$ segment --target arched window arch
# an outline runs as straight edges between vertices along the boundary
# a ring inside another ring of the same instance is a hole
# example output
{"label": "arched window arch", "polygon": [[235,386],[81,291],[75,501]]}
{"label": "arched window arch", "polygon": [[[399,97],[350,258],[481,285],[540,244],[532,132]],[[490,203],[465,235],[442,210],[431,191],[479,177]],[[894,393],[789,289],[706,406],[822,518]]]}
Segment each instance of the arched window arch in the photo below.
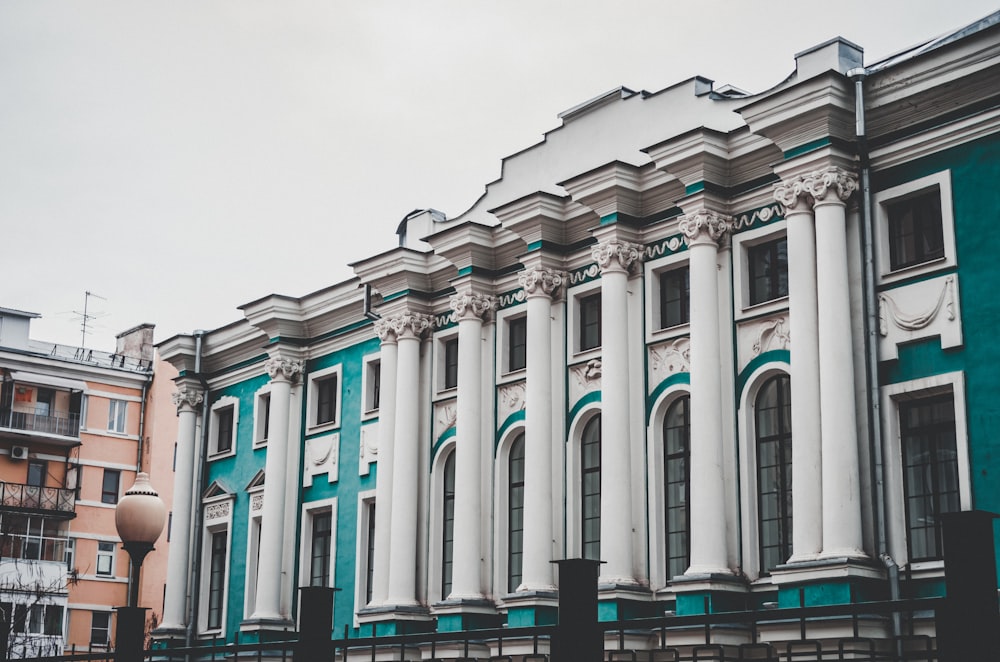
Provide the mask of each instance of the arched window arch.
{"label": "arched window arch", "polygon": [[455,491],[455,452],[453,448],[445,461],[442,485],[443,489],[442,500],[442,531],[441,600],[447,599],[451,592],[453,559],[454,533]]}
{"label": "arched window arch", "polygon": [[689,534],[690,528],[688,507],[690,492],[690,396],[684,395],[674,400],[668,408],[664,417],[662,431],[663,449],[664,511],[665,520],[666,564],[667,579],[682,575],[690,565]]}
{"label": "arched window arch", "polygon": [[792,439],[790,397],[790,378],[782,374],[770,378],[761,387],[756,397],[754,406],[757,459],[758,522],[760,562],[761,573],[768,573],[777,566],[786,562],[792,552]]}
{"label": "arched window arch", "polygon": [[508,542],[507,548],[508,558],[508,592],[512,593],[516,591],[522,580],[523,537],[524,521],[524,476],[525,462],[524,433],[520,432],[511,445],[508,457]]}
{"label": "arched window arch", "polygon": [[601,436],[600,415],[596,415],[589,420],[583,430],[581,441],[581,548],[582,558],[600,560],[601,466]]}

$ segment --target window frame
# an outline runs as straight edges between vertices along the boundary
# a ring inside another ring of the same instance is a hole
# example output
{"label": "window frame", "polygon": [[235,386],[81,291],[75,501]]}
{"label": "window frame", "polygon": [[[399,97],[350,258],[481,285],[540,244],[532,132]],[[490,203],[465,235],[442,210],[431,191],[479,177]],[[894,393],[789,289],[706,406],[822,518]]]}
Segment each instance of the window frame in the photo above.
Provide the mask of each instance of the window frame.
{"label": "window frame", "polygon": [[357,503],[355,569],[354,626],[359,627],[358,611],[365,608],[369,603],[368,595],[373,588],[374,557],[370,555],[371,541],[370,537],[374,531],[376,522],[372,516],[377,512],[376,491],[372,489],[359,492],[357,496]]}
{"label": "window frame", "polygon": [[507,317],[505,321],[504,344],[506,374],[516,373],[526,370],[527,362],[527,314]]}
{"label": "window frame", "polygon": [[338,520],[337,497],[304,503],[301,509],[301,534],[299,546],[299,586],[311,586],[313,528],[316,516],[329,514],[331,519],[331,527],[328,575],[324,586],[330,587],[335,586],[336,572],[337,536]]}
{"label": "window frame", "polygon": [[458,334],[458,328],[456,324],[433,336],[433,374],[432,378],[434,386],[433,390],[436,397],[446,398],[453,397],[456,386],[446,387],[446,354],[448,344],[454,342],[457,352]]}
{"label": "window frame", "polygon": [[362,384],[362,421],[378,417],[379,413],[381,396],[381,353],[373,353],[363,357]]}
{"label": "window frame", "polygon": [[[660,426],[660,440],[662,457],[663,513],[663,565],[667,583],[677,576],[683,575],[690,566],[690,534],[691,530],[690,519],[690,486],[691,416],[690,393],[681,391],[666,405]],[[685,443],[680,451],[669,451],[668,446],[668,427],[672,411],[684,402],[683,411]],[[670,492],[670,484],[683,483],[684,499],[683,507],[671,505]],[[672,530],[670,523],[671,510],[677,510],[682,508],[684,520],[682,530],[676,531]],[[683,472],[684,476],[682,481],[670,481],[670,464],[683,461]],[[673,547],[670,536],[680,533],[684,535],[684,552],[682,556],[673,553]],[[671,569],[673,559],[684,558],[683,568],[677,573]]]}
{"label": "window frame", "polygon": [[[746,262],[747,270],[746,277],[748,292],[747,302],[749,306],[756,306],[787,298],[789,285],[787,236],[780,236],[746,246]],[[754,272],[758,263],[757,256],[765,251],[767,252],[768,273],[758,275]],[[761,299],[754,299],[757,295],[755,284],[762,279],[766,284],[766,291]],[[784,278],[782,279],[780,263],[782,253],[780,246],[784,245]],[[773,262],[778,262],[779,269],[773,269]]]}
{"label": "window frame", "polygon": [[599,357],[603,354],[601,345],[588,349],[581,349],[582,332],[581,327],[581,302],[595,295],[601,295],[601,279],[596,279],[575,287],[567,293],[567,331],[568,335],[567,342],[567,362],[576,363]]}
{"label": "window frame", "polygon": [[[343,375],[342,364],[338,364],[310,372],[308,377],[307,420],[307,433],[336,429],[340,427],[342,419],[343,387]],[[334,400],[331,420],[319,422],[320,404],[319,400],[321,384],[336,379],[333,395]]]}
{"label": "window frame", "polygon": [[[507,498],[506,503],[506,584],[508,593],[515,593],[523,578],[523,558],[524,548],[523,544],[525,503],[524,499],[525,479],[525,432],[522,428],[514,436],[507,450],[506,457],[507,470],[506,475]],[[515,452],[519,448],[520,476],[515,477]],[[515,574],[515,555],[517,559],[517,571]],[[519,517],[515,519],[515,511],[519,511]],[[520,535],[515,543],[515,533]]]}
{"label": "window frame", "polygon": [[[89,639],[89,645],[106,648],[110,645],[110,641],[112,628],[112,612],[108,611],[91,610],[91,623]],[[94,636],[95,632],[101,632],[102,630],[105,634],[104,640],[95,640]],[[104,622],[103,626],[98,626],[96,622],[98,615]]]}
{"label": "window frame", "polygon": [[443,459],[441,485],[441,505],[440,518],[441,522],[440,553],[440,584],[441,600],[446,600],[450,594],[453,587],[454,546],[455,540],[454,530],[455,512],[455,486],[457,479],[455,466],[457,454],[456,449],[452,447]]}
{"label": "window frame", "polygon": [[254,423],[253,432],[253,448],[259,448],[266,447],[269,435],[270,421],[270,412],[271,384],[269,383],[258,389],[254,396],[254,408],[253,419]]}
{"label": "window frame", "polygon": [[767,225],[732,234],[732,262],[734,321],[740,321],[751,318],[756,318],[787,309],[789,300],[787,295],[757,303],[751,303],[749,252],[752,248],[785,238],[787,247],[787,220],[771,220]]}
{"label": "window frame", "polygon": [[[792,481],[792,459],[794,438],[791,426],[791,388],[789,375],[780,373],[769,376],[760,382],[753,399],[753,411],[755,456],[757,515],[757,563],[759,576],[769,576],[777,566],[784,565],[793,554]],[[777,474],[775,482],[776,488],[767,492],[777,494],[777,514],[768,521],[778,521],[779,528],[776,544],[767,544],[764,535],[764,509],[762,505],[765,494],[763,488],[762,471],[773,466]],[[778,431],[763,438],[761,434],[761,399],[772,383],[777,383],[775,408]],[[773,444],[776,450],[777,462],[767,467],[762,465],[762,449],[764,444]],[[779,560],[773,565],[767,564],[765,549],[777,548]],[[784,410],[787,410],[788,428],[784,427]],[[784,391],[781,382],[786,384]]]}
{"label": "window frame", "polygon": [[[601,413],[597,413],[584,423],[580,433],[579,478],[580,503],[579,508],[580,542],[579,549],[581,558],[589,558],[600,560],[601,539],[600,532],[601,527],[602,469],[601,450],[602,446],[601,429]],[[596,466],[587,466],[585,445],[596,444],[597,450],[597,459]],[[597,492],[587,492],[585,485],[588,474],[597,474]],[[587,521],[597,521],[597,539],[589,539],[587,535]],[[597,496],[596,515],[588,512],[587,497]],[[596,440],[587,441],[587,434],[592,430],[596,430]],[[588,557],[588,544],[596,555]]]}
{"label": "window frame", "polygon": [[[119,501],[121,497],[121,470],[116,469],[104,468],[102,476],[101,496],[100,503],[110,505],[116,505]],[[108,481],[113,477],[114,479],[114,489],[109,489]]]}
{"label": "window frame", "polygon": [[[221,493],[202,500],[202,543],[200,552],[202,572],[198,589],[199,602],[205,607],[199,610],[197,629],[199,637],[225,637],[227,629],[233,536],[232,512],[235,505],[234,495],[223,490]],[[213,535],[225,533],[225,547],[222,566],[221,601],[221,609],[218,627],[209,627],[209,606],[211,589],[211,565],[213,549],[212,545]],[[221,489],[216,482],[208,489],[210,493]]]}
{"label": "window frame", "polygon": [[120,399],[109,399],[109,407],[107,431],[116,434],[126,434],[127,426],[127,421],[128,401]]}
{"label": "window frame", "polygon": [[442,379],[441,377],[442,390],[446,391],[458,388],[459,364],[459,341],[457,335],[443,340],[441,344],[442,358]]}
{"label": "window frame", "polygon": [[[232,396],[222,396],[212,404],[210,411],[209,445],[208,462],[236,455],[240,414],[239,399]],[[232,412],[232,420],[229,449],[220,449],[219,444],[220,427],[223,417],[228,410]]]}
{"label": "window frame", "polygon": [[[115,576],[115,558],[116,556],[115,543],[110,541],[97,541],[95,575],[99,577],[112,578]],[[102,571],[102,560],[106,561],[107,567],[106,571]]]}

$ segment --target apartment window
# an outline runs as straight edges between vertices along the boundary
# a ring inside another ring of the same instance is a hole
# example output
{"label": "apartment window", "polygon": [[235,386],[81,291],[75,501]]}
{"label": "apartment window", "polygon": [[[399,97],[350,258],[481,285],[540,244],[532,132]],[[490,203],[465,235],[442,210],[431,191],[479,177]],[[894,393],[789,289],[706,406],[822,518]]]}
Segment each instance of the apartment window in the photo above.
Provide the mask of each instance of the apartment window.
{"label": "apartment window", "polygon": [[108,645],[110,641],[111,617],[111,613],[107,612],[96,612],[91,612],[91,626],[90,641],[91,645],[104,647]]}
{"label": "apartment window", "polygon": [[899,409],[907,537],[910,561],[940,559],[943,555],[941,515],[960,510],[959,477],[956,444],[956,432],[953,393],[900,402]]}
{"label": "apartment window", "polygon": [[102,486],[101,502],[107,504],[117,504],[119,499],[120,479],[120,470],[104,469],[103,475]]}
{"label": "apartment window", "polygon": [[127,402],[122,400],[117,400],[113,399],[109,401],[108,430],[117,433],[125,434],[126,426],[126,418]]}
{"label": "apartment window", "polygon": [[234,417],[234,406],[229,406],[218,409],[215,413],[216,428],[214,453],[226,453],[231,451],[233,447]]}
{"label": "apartment window", "polygon": [[582,556],[587,559],[600,560],[601,468],[601,452],[600,415],[593,417],[584,428],[581,441],[581,526]]}
{"label": "apartment window", "polygon": [[269,392],[258,394],[256,411],[255,440],[256,444],[262,444],[266,443],[269,437],[270,401],[271,397]]}
{"label": "apartment window", "polygon": [[227,544],[227,530],[210,533],[210,546],[209,579],[207,609],[207,629],[220,629],[222,625],[223,604],[225,579]]}
{"label": "apartment window", "polygon": [[525,369],[527,361],[526,352],[527,326],[527,318],[522,316],[509,321],[507,328],[508,372],[512,372]]}
{"label": "apartment window", "polygon": [[690,524],[688,507],[690,491],[690,397],[686,395],[675,400],[668,408],[663,423],[663,441],[665,513],[666,563],[667,579],[683,575],[690,564],[689,539]]}
{"label": "apartment window", "polygon": [[777,239],[749,247],[747,251],[749,273],[750,303],[752,305],[783,297],[788,295],[787,246],[786,238]]}
{"label": "apartment window", "polygon": [[513,594],[521,583],[522,575],[524,519],[524,475],[525,465],[524,442],[524,434],[520,433],[511,445],[508,460],[508,591]]}
{"label": "apartment window", "polygon": [[313,516],[312,525],[310,568],[310,586],[327,586],[330,574],[330,569],[332,542],[332,515],[330,511],[318,513]]}
{"label": "apartment window", "polygon": [[941,197],[938,189],[934,188],[886,205],[889,229],[890,269],[895,270],[942,258],[945,254],[942,226]]}
{"label": "apartment window", "polygon": [[445,462],[443,479],[442,522],[442,569],[441,599],[446,599],[451,592],[452,580],[454,534],[455,482],[455,457],[456,453],[452,451]]}
{"label": "apartment window", "polygon": [[368,412],[378,410],[380,406],[381,372],[381,365],[380,360],[374,360],[366,363],[365,374],[366,379],[365,388],[365,411]]}
{"label": "apartment window", "polygon": [[111,542],[98,542],[97,560],[96,567],[96,575],[107,577],[113,576],[113,570],[115,551],[115,545]]}
{"label": "apartment window", "polygon": [[32,460],[28,462],[27,473],[27,485],[36,487],[40,487],[44,486],[47,469],[47,463],[43,461]]}
{"label": "apartment window", "polygon": [[374,584],[373,585],[375,557],[376,504],[375,500],[371,500],[366,504],[367,512],[366,559],[365,592],[365,604],[370,604],[372,600]]}
{"label": "apartment window", "polygon": [[62,634],[63,608],[61,605],[51,605],[33,604],[30,609],[28,624],[28,632],[32,634],[37,634],[51,636],[57,636]]}
{"label": "apartment window", "polygon": [[659,276],[660,329],[664,329],[688,323],[690,318],[689,279],[689,268],[685,267],[662,272]]}
{"label": "apartment window", "polygon": [[316,425],[336,422],[338,375],[319,380],[315,384],[317,390]]}
{"label": "apartment window", "polygon": [[765,573],[786,562],[792,551],[792,440],[790,398],[790,381],[788,375],[778,375],[765,382],[758,393],[755,404],[757,463],[758,518],[761,571]]}
{"label": "apartment window", "polygon": [[582,297],[578,301],[579,327],[579,346],[580,352],[601,347],[601,293],[597,293]]}
{"label": "apartment window", "polygon": [[459,344],[457,338],[453,338],[444,342],[444,389],[456,388],[458,384],[458,372]]}

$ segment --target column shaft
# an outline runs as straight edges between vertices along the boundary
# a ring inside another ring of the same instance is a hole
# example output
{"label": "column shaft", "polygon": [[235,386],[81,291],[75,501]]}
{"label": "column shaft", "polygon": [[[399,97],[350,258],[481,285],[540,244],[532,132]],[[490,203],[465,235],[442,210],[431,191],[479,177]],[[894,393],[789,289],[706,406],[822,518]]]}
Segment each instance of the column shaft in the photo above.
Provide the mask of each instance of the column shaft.
{"label": "column shaft", "polygon": [[393,489],[393,456],[396,408],[397,358],[397,348],[395,336],[388,332],[381,345],[380,360],[379,440],[376,478],[375,541],[372,596],[372,605],[382,604],[388,596],[389,564],[389,552],[391,545],[391,508]]}

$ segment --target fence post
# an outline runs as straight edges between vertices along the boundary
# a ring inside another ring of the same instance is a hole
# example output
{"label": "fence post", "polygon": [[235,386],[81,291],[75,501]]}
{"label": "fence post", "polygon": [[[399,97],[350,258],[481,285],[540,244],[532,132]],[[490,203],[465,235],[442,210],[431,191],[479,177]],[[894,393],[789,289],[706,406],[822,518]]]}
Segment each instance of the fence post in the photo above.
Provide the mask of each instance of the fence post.
{"label": "fence post", "polygon": [[946,597],[936,616],[937,643],[940,662],[966,662],[991,659],[1000,651],[1000,610],[998,606],[996,560],[994,545],[993,521],[996,515],[983,511],[966,511],[944,514],[942,518],[943,525]]}
{"label": "fence post", "polygon": [[140,607],[123,606],[115,608],[117,615],[115,643],[115,662],[142,662],[144,655],[145,641],[145,613],[148,608]]}
{"label": "fence post", "polygon": [[567,559],[558,561],[559,591],[558,622],[552,643],[551,662],[601,662],[603,658],[603,632],[598,626],[598,581],[600,561],[587,559]]}
{"label": "fence post", "polygon": [[295,649],[295,661],[300,662],[317,660],[326,661],[332,659],[333,648],[332,644],[334,587],[300,587],[299,627],[298,643]]}

